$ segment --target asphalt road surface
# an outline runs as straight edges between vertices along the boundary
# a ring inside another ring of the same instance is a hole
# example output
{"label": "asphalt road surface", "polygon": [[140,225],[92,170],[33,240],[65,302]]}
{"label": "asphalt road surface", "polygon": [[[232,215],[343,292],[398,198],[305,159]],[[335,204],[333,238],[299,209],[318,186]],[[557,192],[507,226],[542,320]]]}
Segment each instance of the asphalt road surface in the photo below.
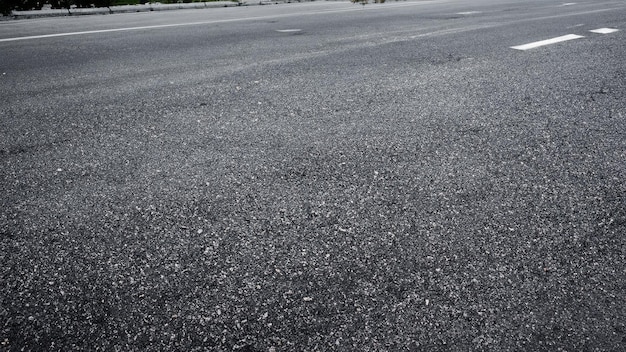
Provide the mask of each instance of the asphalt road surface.
{"label": "asphalt road surface", "polygon": [[0,21],[0,350],[223,351],[626,351],[626,3],[622,0],[529,0],[434,0],[358,5],[342,1],[95,16]]}

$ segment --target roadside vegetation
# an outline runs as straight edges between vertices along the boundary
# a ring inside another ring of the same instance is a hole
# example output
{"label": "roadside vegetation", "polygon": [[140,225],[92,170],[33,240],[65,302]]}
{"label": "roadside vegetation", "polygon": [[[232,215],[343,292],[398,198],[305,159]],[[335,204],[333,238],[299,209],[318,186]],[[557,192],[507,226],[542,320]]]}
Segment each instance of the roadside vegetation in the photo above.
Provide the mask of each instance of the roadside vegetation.
{"label": "roadside vegetation", "polygon": [[[352,3],[359,3],[364,5],[369,3],[369,0],[351,0]],[[373,3],[385,3],[385,0],[372,0]]]}
{"label": "roadside vegetation", "polygon": [[[9,16],[13,10],[21,11],[38,10],[43,8],[60,9],[81,8],[106,7],[124,5],[134,5],[150,3],[172,4],[176,3],[209,2],[218,1],[225,1],[223,0],[0,0],[0,15]],[[356,3],[364,5],[370,3],[384,3],[386,0],[349,0],[353,3]],[[229,0],[234,2],[238,2],[241,0]]]}
{"label": "roadside vegetation", "polygon": [[38,10],[45,7],[55,9],[68,9],[74,7],[80,8],[101,7],[105,7],[121,5],[133,5],[151,3],[155,3],[156,2],[165,4],[178,3],[204,2],[219,1],[221,0],[161,0],[157,1],[141,0],[49,0],[45,1],[39,0],[0,0],[0,13],[4,15],[10,15],[13,10],[20,10],[24,11],[31,10]]}

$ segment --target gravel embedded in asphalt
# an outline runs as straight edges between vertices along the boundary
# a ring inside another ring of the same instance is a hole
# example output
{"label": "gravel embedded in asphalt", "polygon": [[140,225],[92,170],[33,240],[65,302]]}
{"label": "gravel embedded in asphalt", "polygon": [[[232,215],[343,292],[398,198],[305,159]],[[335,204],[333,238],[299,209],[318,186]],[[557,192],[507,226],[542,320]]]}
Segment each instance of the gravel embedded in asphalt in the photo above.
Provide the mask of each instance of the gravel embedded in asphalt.
{"label": "gravel embedded in asphalt", "polygon": [[[2,43],[0,133],[1,189],[0,236],[0,345],[7,350],[238,350],[245,351],[374,350],[620,350],[624,348],[626,177],[624,32],[594,36],[522,54],[508,47],[561,34],[569,26],[587,22],[577,33],[605,26],[624,27],[623,3],[582,3],[583,10],[622,5],[621,10],[526,22],[520,20],[565,13],[547,6],[558,2],[475,3],[485,14],[472,18],[452,14],[467,10],[466,5],[436,1],[431,4],[334,13],[245,21],[235,26],[213,25],[50,39],[42,42]],[[85,20],[55,19],[60,25],[77,26]],[[269,16],[272,12],[258,7],[246,15]],[[141,14],[140,20],[155,21],[163,14]],[[276,33],[276,29],[301,28],[301,32]],[[280,11],[302,11],[296,5]]]}

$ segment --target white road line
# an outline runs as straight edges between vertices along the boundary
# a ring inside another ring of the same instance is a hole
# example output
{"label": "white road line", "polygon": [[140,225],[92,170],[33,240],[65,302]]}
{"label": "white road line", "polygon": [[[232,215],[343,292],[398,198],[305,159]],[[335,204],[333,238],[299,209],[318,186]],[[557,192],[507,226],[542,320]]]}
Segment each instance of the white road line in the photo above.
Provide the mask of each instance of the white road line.
{"label": "white road line", "polygon": [[483,13],[480,11],[467,11],[465,12],[459,12],[455,14],[462,15],[470,15]]}
{"label": "white road line", "polygon": [[116,32],[140,30],[165,28],[191,26],[224,23],[259,20],[264,20],[278,18],[282,18],[306,15],[314,15],[361,11],[375,11],[379,9],[402,8],[400,7],[418,6],[423,4],[427,4],[430,2],[409,2],[411,3],[394,4],[390,4],[383,7],[374,6],[365,8],[357,7],[353,7],[341,9],[325,10],[309,12],[300,12],[294,13],[251,17],[228,19],[204,21],[198,22],[182,23],[132,27],[109,29],[85,31],[61,33],[40,35],[17,37],[0,39],[0,42],[9,42],[23,40],[27,40],[49,38],[70,36],[92,34]]}
{"label": "white road line", "polygon": [[569,34],[567,35],[558,37],[540,41],[524,44],[525,45],[514,46],[510,47],[513,49],[520,50],[527,50],[535,48],[542,46],[548,45],[580,38],[584,38],[584,36],[577,35],[573,34]]}
{"label": "white road line", "polygon": [[285,33],[299,32],[302,30],[300,29],[283,29],[281,30],[276,30],[276,32]]}
{"label": "white road line", "polygon": [[[429,0],[422,2],[413,2],[389,5],[382,7],[375,6],[362,8],[360,7],[354,7],[346,9],[330,10],[326,10],[311,12],[303,12],[287,14],[240,18],[197,22],[158,25],[137,27],[120,28],[77,32],[61,33],[41,35],[18,37],[0,39],[0,42],[9,42],[34,39],[59,37],[100,33],[115,32],[139,30],[191,26],[236,22],[271,19],[307,15],[312,15],[361,11],[375,11],[379,9],[399,8],[426,4],[430,4]],[[521,19],[508,22],[507,25],[513,23],[523,23],[567,17],[593,14],[619,10],[623,10],[623,7],[609,8],[546,16]],[[502,27],[504,24],[491,24],[480,26],[480,28],[493,28]],[[456,33],[459,30],[455,30],[450,33]]]}
{"label": "white road line", "polygon": [[574,2],[570,3],[564,3],[561,5],[559,6],[570,6],[575,5],[578,3],[573,3]]}
{"label": "white road line", "polygon": [[75,32],[40,35],[19,37],[0,39],[0,42],[9,42],[13,41],[26,40],[48,38],[60,37],[69,36],[91,34],[103,33],[116,32],[127,31],[147,29],[160,28],[173,27],[182,25],[173,24],[171,25],[143,26],[141,27],[132,27],[112,29]]}
{"label": "white road line", "polygon": [[598,29],[590,30],[590,32],[595,33],[602,34],[606,34],[613,33],[619,31],[618,29],[608,28],[600,28]]}

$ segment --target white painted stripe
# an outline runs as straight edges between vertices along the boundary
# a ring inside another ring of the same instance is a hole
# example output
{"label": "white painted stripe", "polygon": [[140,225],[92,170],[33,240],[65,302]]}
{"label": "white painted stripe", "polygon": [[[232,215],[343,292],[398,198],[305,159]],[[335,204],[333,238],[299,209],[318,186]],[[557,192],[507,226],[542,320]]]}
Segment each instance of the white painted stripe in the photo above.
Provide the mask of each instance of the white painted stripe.
{"label": "white painted stripe", "polygon": [[465,12],[459,12],[455,14],[462,15],[470,15],[483,13],[480,11],[467,11]]}
{"label": "white painted stripe", "polygon": [[276,31],[282,33],[286,33],[299,32],[302,30],[300,29],[284,29],[280,30],[276,30]]}
{"label": "white painted stripe", "polygon": [[154,26],[132,27],[122,28],[102,30],[84,31],[78,32],[74,32],[51,34],[30,36],[10,38],[0,39],[0,42],[5,42],[36,39],[49,38],[69,36],[91,34],[127,31],[158,28],[164,28],[168,27],[181,26],[179,25],[157,25],[159,26]]}
{"label": "white painted stripe", "polygon": [[577,35],[573,34],[567,34],[569,35],[562,36],[541,41],[534,42],[522,45],[516,46],[512,46],[511,49],[522,50],[527,50],[535,48],[542,46],[548,45],[580,38],[584,38],[584,36]]}
{"label": "white painted stripe", "polygon": [[375,6],[367,7],[363,8],[359,7],[354,7],[339,9],[325,10],[309,12],[299,12],[287,14],[260,16],[208,21],[184,23],[169,24],[146,26],[121,28],[73,32],[51,34],[17,37],[0,39],[0,42],[9,42],[23,40],[27,40],[49,38],[70,36],[92,34],[116,32],[140,30],[165,28],[189,26],[203,25],[236,22],[258,20],[265,20],[269,19],[290,17],[306,15],[314,15],[361,11],[375,11],[384,9],[399,8],[413,6],[419,6],[430,2],[408,2],[410,3],[390,4],[383,7]]}
{"label": "white painted stripe", "polygon": [[618,29],[608,28],[598,28],[600,29],[590,30],[590,32],[601,34],[606,34],[613,33],[618,31]]}
{"label": "white painted stripe", "polygon": [[559,6],[570,6],[575,5],[578,3],[573,3],[574,2],[570,3],[564,3],[561,5]]}

